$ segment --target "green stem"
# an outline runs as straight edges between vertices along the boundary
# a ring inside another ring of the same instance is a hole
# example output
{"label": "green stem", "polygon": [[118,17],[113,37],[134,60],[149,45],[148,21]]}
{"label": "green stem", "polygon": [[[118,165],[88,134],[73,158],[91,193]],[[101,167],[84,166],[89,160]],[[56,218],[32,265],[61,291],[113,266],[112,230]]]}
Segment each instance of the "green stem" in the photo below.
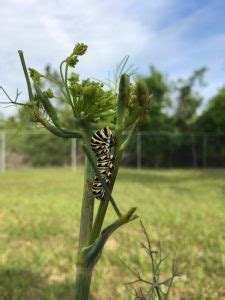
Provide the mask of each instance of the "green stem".
{"label": "green stem", "polygon": [[73,105],[69,90],[67,82],[68,80],[68,63],[66,63],[65,72],[65,84],[67,95],[68,97],[72,108],[74,108],[74,105]]}
{"label": "green stem", "polygon": [[92,272],[92,267],[88,267],[81,265],[77,265],[76,276],[75,291],[75,295],[74,299],[77,300],[89,300],[90,291]]}
{"label": "green stem", "polygon": [[93,169],[88,159],[86,158],[85,176],[84,181],[84,188],[82,205],[80,223],[79,245],[79,251],[84,247],[88,245],[88,240],[89,242],[90,235],[92,228],[93,218],[94,204],[94,200],[92,191],[92,187]]}
{"label": "green stem", "polygon": [[65,62],[65,60],[63,60],[60,64],[60,73],[61,79],[63,83],[65,82],[63,74],[63,68],[62,70],[63,65]]}
{"label": "green stem", "polygon": [[56,109],[54,107],[47,97],[45,96],[38,85],[34,82],[34,87],[39,98],[45,109],[45,110],[55,126],[57,128],[64,134],[68,135],[72,135],[76,134],[78,136],[80,135],[79,132],[75,132],[65,129],[61,128],[59,119],[57,113]]}
{"label": "green stem", "polygon": [[80,138],[80,135],[78,133],[74,132],[68,132],[62,131],[56,127],[52,125],[38,112],[39,113],[35,113],[35,116],[40,123],[48,130],[55,135],[64,138]]}
{"label": "green stem", "polygon": [[[78,251],[78,255],[82,248],[86,247],[89,241],[92,228],[94,208],[94,200],[92,192],[92,187],[93,169],[88,159],[86,158],[85,174],[84,179],[84,189],[82,205],[80,223],[79,246]],[[92,273],[92,267],[88,267],[82,264],[77,262],[76,269],[75,293],[75,300],[88,300],[89,298],[91,281]]]}
{"label": "green stem", "polygon": [[159,288],[157,287],[155,287],[158,298],[158,300],[162,300],[162,299]]}
{"label": "green stem", "polygon": [[[67,98],[71,107],[73,111],[74,116],[76,117],[76,112],[72,101],[71,98],[67,82],[68,78],[68,64],[65,60],[61,62],[60,67],[60,74],[62,81],[64,84],[66,90]],[[63,64],[66,63],[65,72],[65,77],[64,79],[63,72]]]}
{"label": "green stem", "polygon": [[[98,209],[93,226],[90,240],[90,244],[94,242],[99,235],[101,231],[106,213],[108,207],[109,201],[108,196],[105,200],[100,202]],[[114,186],[115,181],[118,173],[118,171],[122,157],[122,152],[118,151],[115,151],[116,160],[112,178],[108,187],[110,191],[112,191]]]}
{"label": "green stem", "polygon": [[32,91],[32,89],[28,73],[25,62],[24,56],[22,50],[18,50],[18,51],[20,58],[23,69],[23,70],[25,77],[27,85],[29,97],[30,100],[33,100],[34,99]]}
{"label": "green stem", "polygon": [[137,126],[137,122],[136,121],[130,129],[128,133],[128,135],[124,142],[122,144],[120,150],[123,151],[127,148],[131,141],[135,130]]}

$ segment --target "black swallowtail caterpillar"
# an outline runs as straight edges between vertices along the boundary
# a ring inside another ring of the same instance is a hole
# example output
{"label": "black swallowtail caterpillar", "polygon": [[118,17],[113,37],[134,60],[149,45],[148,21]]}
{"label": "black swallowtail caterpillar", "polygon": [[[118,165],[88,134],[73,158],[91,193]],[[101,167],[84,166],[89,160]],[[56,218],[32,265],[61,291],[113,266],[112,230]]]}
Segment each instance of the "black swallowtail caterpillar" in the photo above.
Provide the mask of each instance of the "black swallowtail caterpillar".
{"label": "black swallowtail caterpillar", "polygon": [[[91,147],[92,149],[95,153],[97,160],[97,166],[100,173],[107,185],[110,183],[110,177],[112,176],[114,156],[111,153],[111,149],[114,145],[114,139],[113,134],[109,127],[105,127],[104,129],[98,131],[92,136],[91,141]],[[92,189],[93,194],[96,199],[100,200],[104,200],[105,196],[105,192],[103,187],[96,174],[93,178]]]}

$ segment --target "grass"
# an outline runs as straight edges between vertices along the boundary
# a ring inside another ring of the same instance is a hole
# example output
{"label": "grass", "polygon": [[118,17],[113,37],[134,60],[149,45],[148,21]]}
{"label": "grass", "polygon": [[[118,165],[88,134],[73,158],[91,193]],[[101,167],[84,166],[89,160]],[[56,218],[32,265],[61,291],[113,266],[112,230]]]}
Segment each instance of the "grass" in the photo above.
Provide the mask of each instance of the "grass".
{"label": "grass", "polygon": [[[77,173],[67,169],[36,169],[9,171],[0,175],[0,299],[14,300],[35,299],[72,299],[74,284],[74,269],[79,228],[79,220],[83,182],[83,169],[78,169]],[[179,270],[182,274],[176,282],[171,299],[225,299],[225,286],[224,282],[225,262],[225,170],[134,170],[122,169],[115,187],[114,196],[122,211],[126,212],[131,206],[138,206],[138,212],[146,226],[153,244],[160,240],[164,252],[172,255],[176,251]],[[136,222],[126,225],[113,235],[106,246],[104,253],[94,273],[92,299],[101,300],[122,299],[126,300],[131,299],[123,283],[133,280],[132,274],[120,263],[118,256],[132,267],[137,268],[148,274],[149,266],[143,251],[140,247],[142,237],[139,224]],[[111,207],[105,223],[115,220],[115,215]],[[165,273],[170,269],[167,265]]]}

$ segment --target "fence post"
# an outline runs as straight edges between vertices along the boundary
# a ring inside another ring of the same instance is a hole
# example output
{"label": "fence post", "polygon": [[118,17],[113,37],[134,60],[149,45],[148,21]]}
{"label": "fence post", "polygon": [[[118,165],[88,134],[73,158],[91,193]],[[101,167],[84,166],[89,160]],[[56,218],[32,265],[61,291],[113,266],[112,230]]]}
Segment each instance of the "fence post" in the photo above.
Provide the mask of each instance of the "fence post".
{"label": "fence post", "polygon": [[137,168],[140,169],[142,168],[142,164],[141,149],[141,132],[137,133]]}
{"label": "fence post", "polygon": [[77,158],[76,160],[77,156],[76,154],[77,146],[76,139],[71,139],[72,142],[71,147],[71,162],[72,170],[75,171],[76,171],[77,167]]}
{"label": "fence post", "polygon": [[208,137],[205,133],[203,136],[203,168],[206,168],[207,166],[207,158],[206,160],[207,152],[207,143]]}
{"label": "fence post", "polygon": [[197,137],[193,134],[191,134],[191,147],[192,153],[193,163],[193,167],[196,168],[197,166],[197,160],[196,145],[196,138],[194,137]]}
{"label": "fence post", "polygon": [[2,131],[2,145],[1,149],[2,147],[1,152],[1,171],[4,172],[5,172],[6,168],[6,135],[5,131]]}

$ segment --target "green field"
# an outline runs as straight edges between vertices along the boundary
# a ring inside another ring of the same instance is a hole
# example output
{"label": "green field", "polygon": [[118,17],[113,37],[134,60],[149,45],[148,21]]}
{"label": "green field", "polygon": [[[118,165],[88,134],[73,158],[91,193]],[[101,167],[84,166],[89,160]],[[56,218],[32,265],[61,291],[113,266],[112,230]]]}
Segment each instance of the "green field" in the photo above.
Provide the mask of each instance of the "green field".
{"label": "green field", "polygon": [[[83,182],[83,169],[73,172],[68,169],[39,169],[10,171],[0,174],[0,299],[14,300],[23,299],[72,299],[74,279],[76,252],[79,228],[79,220]],[[138,206],[138,213],[146,226],[153,244],[160,241],[165,254],[172,254],[175,250],[181,276],[176,280],[171,299],[225,299],[225,170],[146,170],[140,171],[123,169],[120,173],[113,194],[122,211],[126,212],[131,206]],[[138,221],[134,221],[118,230],[110,239],[94,273],[92,299],[102,300],[121,299],[131,299],[123,283],[133,279],[132,275],[119,261],[118,256],[131,266],[136,267],[144,272],[148,272],[148,265],[143,251],[140,247],[140,243],[143,239]],[[116,217],[111,207],[107,219],[107,224]]]}

